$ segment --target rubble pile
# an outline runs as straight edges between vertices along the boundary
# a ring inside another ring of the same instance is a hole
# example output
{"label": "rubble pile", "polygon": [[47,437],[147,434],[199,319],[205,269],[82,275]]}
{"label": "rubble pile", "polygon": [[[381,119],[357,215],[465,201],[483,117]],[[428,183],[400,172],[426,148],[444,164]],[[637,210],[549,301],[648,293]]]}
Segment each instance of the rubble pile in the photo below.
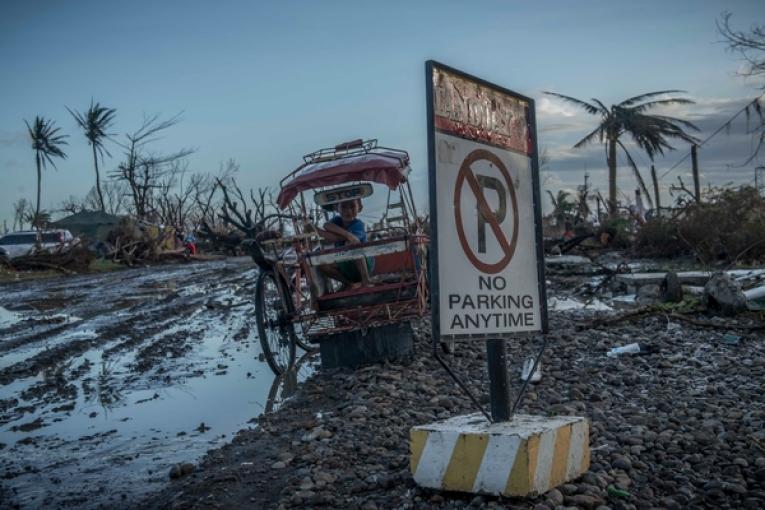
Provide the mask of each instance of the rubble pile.
{"label": "rubble pile", "polygon": [[34,251],[30,254],[18,257],[8,260],[0,257],[0,265],[5,265],[9,270],[18,271],[48,269],[59,271],[63,273],[72,273],[85,271],[94,259],[95,254],[82,245],[76,244],[74,247],[66,246],[66,248],[54,251]]}
{"label": "rubble pile", "polygon": [[109,234],[108,241],[111,246],[108,257],[117,262],[121,262],[129,266],[144,262],[157,262],[165,258],[184,258],[184,248],[175,248],[175,232],[173,228],[140,223],[128,218],[124,218]]}
{"label": "rubble pile", "polygon": [[696,304],[715,313],[731,315],[747,310],[759,310],[765,307],[765,268],[745,268],[716,271],[697,270],[688,260],[670,267],[665,260],[660,262],[654,259],[630,259],[622,252],[613,251],[593,258],[576,255],[549,256],[545,259],[547,273],[555,278],[548,282],[558,299],[565,298],[579,300],[585,308],[593,308],[588,304],[602,301],[614,308],[622,308],[636,305],[675,304],[684,303],[685,307]]}

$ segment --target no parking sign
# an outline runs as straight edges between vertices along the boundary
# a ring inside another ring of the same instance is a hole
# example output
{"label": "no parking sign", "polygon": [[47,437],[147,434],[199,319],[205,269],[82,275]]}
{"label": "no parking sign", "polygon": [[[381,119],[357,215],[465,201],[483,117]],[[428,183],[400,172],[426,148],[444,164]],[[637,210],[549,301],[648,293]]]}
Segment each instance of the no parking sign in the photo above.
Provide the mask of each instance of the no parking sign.
{"label": "no parking sign", "polygon": [[432,235],[431,284],[431,300],[434,334],[443,338],[497,338],[520,332],[547,332],[547,322],[542,244],[537,148],[533,100],[429,60],[427,68],[428,129],[430,210]]}

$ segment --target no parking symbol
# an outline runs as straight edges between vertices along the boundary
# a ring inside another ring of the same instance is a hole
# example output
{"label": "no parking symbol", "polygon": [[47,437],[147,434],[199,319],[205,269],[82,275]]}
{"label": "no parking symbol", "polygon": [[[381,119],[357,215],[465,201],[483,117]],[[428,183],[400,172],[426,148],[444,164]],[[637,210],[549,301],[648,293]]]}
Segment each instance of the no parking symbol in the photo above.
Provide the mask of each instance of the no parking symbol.
{"label": "no parking symbol", "polygon": [[[480,271],[487,274],[495,274],[504,270],[512,259],[517,245],[519,216],[515,187],[506,166],[494,153],[484,149],[476,149],[465,158],[460,167],[455,184],[454,195],[454,210],[456,227],[461,247],[472,264]],[[476,205],[477,215],[477,239],[476,246],[471,246],[466,235],[465,223],[469,220],[470,212],[462,209],[462,190],[466,182]],[[500,172],[502,179],[487,175],[476,174],[471,166],[480,161],[486,161]],[[487,253],[487,224],[498,244],[501,253],[499,260]],[[492,210],[485,195],[486,190],[493,190],[498,196],[498,206],[496,210]],[[509,213],[511,225],[509,232],[502,225],[507,223]]]}

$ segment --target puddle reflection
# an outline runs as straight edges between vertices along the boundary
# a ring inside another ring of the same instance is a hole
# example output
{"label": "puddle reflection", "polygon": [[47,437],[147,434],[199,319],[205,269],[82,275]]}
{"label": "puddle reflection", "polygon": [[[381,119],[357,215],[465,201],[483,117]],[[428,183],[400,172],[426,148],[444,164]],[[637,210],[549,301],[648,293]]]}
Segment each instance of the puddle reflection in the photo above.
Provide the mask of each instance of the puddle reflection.
{"label": "puddle reflection", "polygon": [[[224,445],[241,429],[256,426],[254,418],[277,410],[317,368],[318,354],[305,352],[294,369],[276,378],[262,358],[260,344],[255,331],[251,298],[252,269],[235,261],[180,269],[172,277],[181,282],[173,299],[138,301],[127,315],[119,304],[125,296],[135,293],[149,281],[165,284],[172,271],[147,274],[141,271],[69,280],[70,286],[86,298],[63,306],[58,316],[73,326],[65,331],[51,330],[49,334],[0,354],[0,367],[18,364],[55,346],[82,345],[84,350],[74,349],[35,376],[19,377],[0,388],[0,401],[9,404],[0,421],[0,473],[5,473],[3,485],[13,492],[13,503],[25,508],[65,506],[71,508],[108,507],[124,495],[129,502],[167,483],[169,467],[178,462],[197,462],[208,450]],[[47,291],[41,283],[37,289],[19,287],[2,299],[0,343],[17,337],[7,332],[30,311],[13,310],[13,303]],[[220,280],[220,272],[223,265],[232,265],[232,282]],[[109,277],[119,283],[120,293],[104,293]],[[89,281],[102,283],[88,288]]]}

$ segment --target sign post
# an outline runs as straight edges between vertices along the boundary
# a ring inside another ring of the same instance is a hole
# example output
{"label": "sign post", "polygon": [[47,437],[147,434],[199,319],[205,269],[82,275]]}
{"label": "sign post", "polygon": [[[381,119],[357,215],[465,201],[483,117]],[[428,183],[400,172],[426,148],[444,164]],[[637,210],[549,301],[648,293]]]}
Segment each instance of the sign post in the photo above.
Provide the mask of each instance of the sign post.
{"label": "sign post", "polygon": [[507,372],[506,347],[503,339],[492,338],[486,340],[487,357],[489,381],[490,409],[492,420],[497,422],[510,420],[511,416],[510,397],[509,382]]}
{"label": "sign post", "polygon": [[[505,340],[519,340],[521,335],[547,333],[547,322],[536,133],[533,100],[430,60],[426,63],[431,240],[430,279],[434,355],[484,414],[470,413],[410,429],[410,468],[417,485],[434,489],[509,496],[527,496],[541,494],[584,473],[589,468],[589,425],[584,417],[513,415],[529,380],[525,380],[512,406],[510,402]],[[469,390],[438,354],[437,342],[459,339],[485,339],[490,383],[491,414],[490,418]],[[545,336],[532,373],[545,347]]]}
{"label": "sign post", "polygon": [[547,314],[542,243],[537,144],[533,100],[430,60],[426,65],[427,74],[430,215],[432,232],[431,297],[433,336],[443,341],[462,339],[486,339],[492,421],[506,421],[511,415],[504,340],[511,336],[547,332]]}

